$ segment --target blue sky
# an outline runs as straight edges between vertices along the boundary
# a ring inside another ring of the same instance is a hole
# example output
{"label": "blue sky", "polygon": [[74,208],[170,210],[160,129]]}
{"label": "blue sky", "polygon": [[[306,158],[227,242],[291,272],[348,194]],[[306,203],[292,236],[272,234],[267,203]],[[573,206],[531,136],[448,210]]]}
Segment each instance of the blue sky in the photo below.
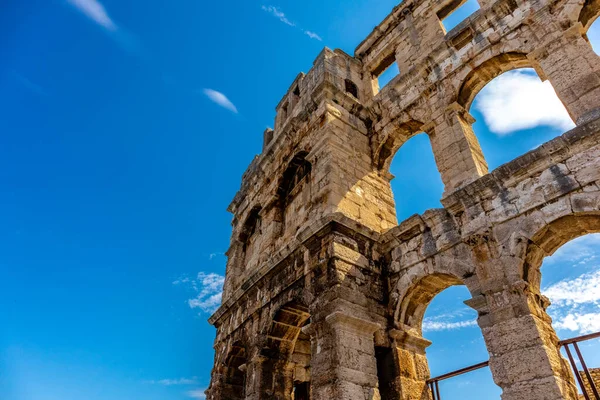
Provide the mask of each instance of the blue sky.
{"label": "blue sky", "polygon": [[[263,128],[272,126],[275,106],[299,71],[307,71],[324,45],[350,52],[397,3],[393,1],[241,1],[201,2],[197,0],[164,1],[70,0],[6,0],[0,13],[0,167],[0,318],[0,398],[10,400],[55,400],[202,399],[212,364],[214,331],[205,320],[218,303],[232,218],[225,210],[238,188],[243,170],[261,149]],[[474,127],[492,169],[559,134],[567,124],[535,76],[523,71],[504,75],[483,89],[471,111],[478,121]],[[568,292],[575,285],[598,281],[598,244],[592,236],[570,244],[573,254],[588,254],[585,259],[574,259],[566,246],[544,265],[544,285],[553,295],[560,336],[573,336],[594,327],[599,298]],[[435,298],[427,313],[426,336],[435,342],[428,353],[433,375],[488,358],[478,329],[472,326],[473,314],[460,303],[467,297],[463,288],[451,288]],[[438,205],[442,190],[426,134],[411,139],[398,153],[392,166],[399,219]],[[534,118],[514,114],[529,95],[536,95]],[[454,384],[494,386],[482,371]],[[516,83],[529,89],[517,97],[505,89]],[[474,8],[471,1],[464,12],[452,15],[454,25]],[[418,180],[403,171],[422,170]],[[589,36],[592,42],[600,38],[594,26]],[[442,386],[446,398],[452,398],[451,387]]]}

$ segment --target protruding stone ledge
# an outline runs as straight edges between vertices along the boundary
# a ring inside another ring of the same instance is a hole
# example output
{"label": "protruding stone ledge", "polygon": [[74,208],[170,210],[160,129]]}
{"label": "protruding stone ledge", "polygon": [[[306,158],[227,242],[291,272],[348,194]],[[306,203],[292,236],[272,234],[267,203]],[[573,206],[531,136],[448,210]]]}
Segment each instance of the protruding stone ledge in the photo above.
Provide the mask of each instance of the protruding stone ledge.
{"label": "protruding stone ledge", "polygon": [[405,349],[409,349],[417,352],[421,354],[425,354],[425,349],[430,346],[432,342],[426,339],[421,336],[418,336],[410,332],[403,330],[394,329],[389,332],[390,336],[398,346],[400,346]]}
{"label": "protruding stone ledge", "polygon": [[336,327],[340,326],[347,330],[368,335],[373,335],[378,330],[382,328],[380,324],[375,322],[369,321],[346,313],[341,311],[337,311],[325,317],[325,321],[332,326]]}

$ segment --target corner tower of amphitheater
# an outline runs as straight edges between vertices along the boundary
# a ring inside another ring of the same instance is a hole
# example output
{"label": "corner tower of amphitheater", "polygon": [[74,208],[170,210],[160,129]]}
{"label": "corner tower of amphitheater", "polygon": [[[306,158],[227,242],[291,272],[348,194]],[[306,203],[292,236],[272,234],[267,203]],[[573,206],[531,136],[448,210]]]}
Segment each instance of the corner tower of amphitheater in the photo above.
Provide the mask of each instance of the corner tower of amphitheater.
{"label": "corner tower of amphitheater", "polygon": [[[228,209],[234,215],[222,305],[209,320],[217,329],[214,367],[206,399],[429,400],[426,348],[430,343],[422,335],[423,314],[432,297],[451,285],[466,285],[472,297],[466,303],[478,312],[478,324],[489,352],[491,373],[505,400],[538,400],[578,399],[573,376],[559,349],[558,340],[546,311],[549,302],[540,292],[540,268],[543,258],[574,237],[600,230],[600,58],[593,52],[585,33],[600,12],[600,2],[593,0],[562,1],[480,0],[480,9],[447,33],[440,21],[462,4],[460,0],[405,0],[358,46],[353,57],[339,50],[322,50],[309,73],[298,75],[278,105],[274,129],[265,131],[263,149],[243,175],[241,187]],[[503,72],[520,67],[534,68],[541,79],[550,81],[577,128],[490,172],[472,128],[471,102],[484,85]],[[399,223],[396,218],[389,168],[393,156],[406,140],[421,132],[428,134],[444,187],[443,208],[429,210]],[[382,89],[377,86],[377,76],[395,61],[401,73]]]}

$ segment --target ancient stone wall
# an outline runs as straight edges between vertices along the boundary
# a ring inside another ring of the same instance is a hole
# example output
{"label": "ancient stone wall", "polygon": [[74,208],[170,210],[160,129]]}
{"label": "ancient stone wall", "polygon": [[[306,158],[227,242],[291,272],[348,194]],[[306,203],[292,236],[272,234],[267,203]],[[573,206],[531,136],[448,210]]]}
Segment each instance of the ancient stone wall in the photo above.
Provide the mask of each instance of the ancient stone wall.
{"label": "ancient stone wall", "polygon": [[[433,297],[451,285],[466,285],[472,296],[467,304],[479,312],[478,322],[488,348],[493,379],[503,390],[503,399],[577,399],[573,376],[559,351],[558,340],[545,310],[550,302],[540,293],[540,268],[543,258],[574,237],[600,231],[600,63],[584,34],[600,11],[597,2],[553,1],[481,0],[480,9],[448,33],[440,22],[461,4],[455,1],[406,1],[396,8],[357,49],[354,56],[324,48],[306,75],[300,73],[278,105],[274,130],[265,130],[263,151],[244,173],[241,188],[228,209],[234,215],[222,307],[209,320],[217,328],[214,369],[207,399],[428,399],[427,340],[422,337],[422,316]],[[578,127],[489,173],[472,126],[469,109],[475,95],[492,79],[507,70],[532,66],[543,80],[548,78]],[[445,188],[442,208],[428,211],[397,224],[388,165],[405,140],[422,131],[428,134]],[[395,61],[401,74],[384,87],[378,88],[377,75]]]}

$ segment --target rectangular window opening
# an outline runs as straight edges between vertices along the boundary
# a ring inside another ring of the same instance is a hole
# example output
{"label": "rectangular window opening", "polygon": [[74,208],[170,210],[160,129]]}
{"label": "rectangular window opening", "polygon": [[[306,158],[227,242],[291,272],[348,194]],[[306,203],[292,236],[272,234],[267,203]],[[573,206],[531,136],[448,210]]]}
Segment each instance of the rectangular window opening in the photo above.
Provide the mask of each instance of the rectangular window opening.
{"label": "rectangular window opening", "polygon": [[454,0],[437,12],[438,17],[440,20],[445,31],[446,32],[450,31],[479,9],[480,6],[477,0]]}
{"label": "rectangular window opening", "polygon": [[397,63],[395,61],[377,77],[379,88],[383,88],[384,87],[397,76],[400,74],[399,68]]}
{"label": "rectangular window opening", "polygon": [[398,65],[396,61],[395,55],[393,52],[380,62],[372,71],[372,81],[373,95],[376,95],[377,93],[400,73]]}
{"label": "rectangular window opening", "polygon": [[396,374],[393,353],[392,349],[387,347],[375,347],[375,354],[377,366],[377,374],[379,386],[381,400],[390,400],[397,399],[399,395],[395,390],[394,379]]}

